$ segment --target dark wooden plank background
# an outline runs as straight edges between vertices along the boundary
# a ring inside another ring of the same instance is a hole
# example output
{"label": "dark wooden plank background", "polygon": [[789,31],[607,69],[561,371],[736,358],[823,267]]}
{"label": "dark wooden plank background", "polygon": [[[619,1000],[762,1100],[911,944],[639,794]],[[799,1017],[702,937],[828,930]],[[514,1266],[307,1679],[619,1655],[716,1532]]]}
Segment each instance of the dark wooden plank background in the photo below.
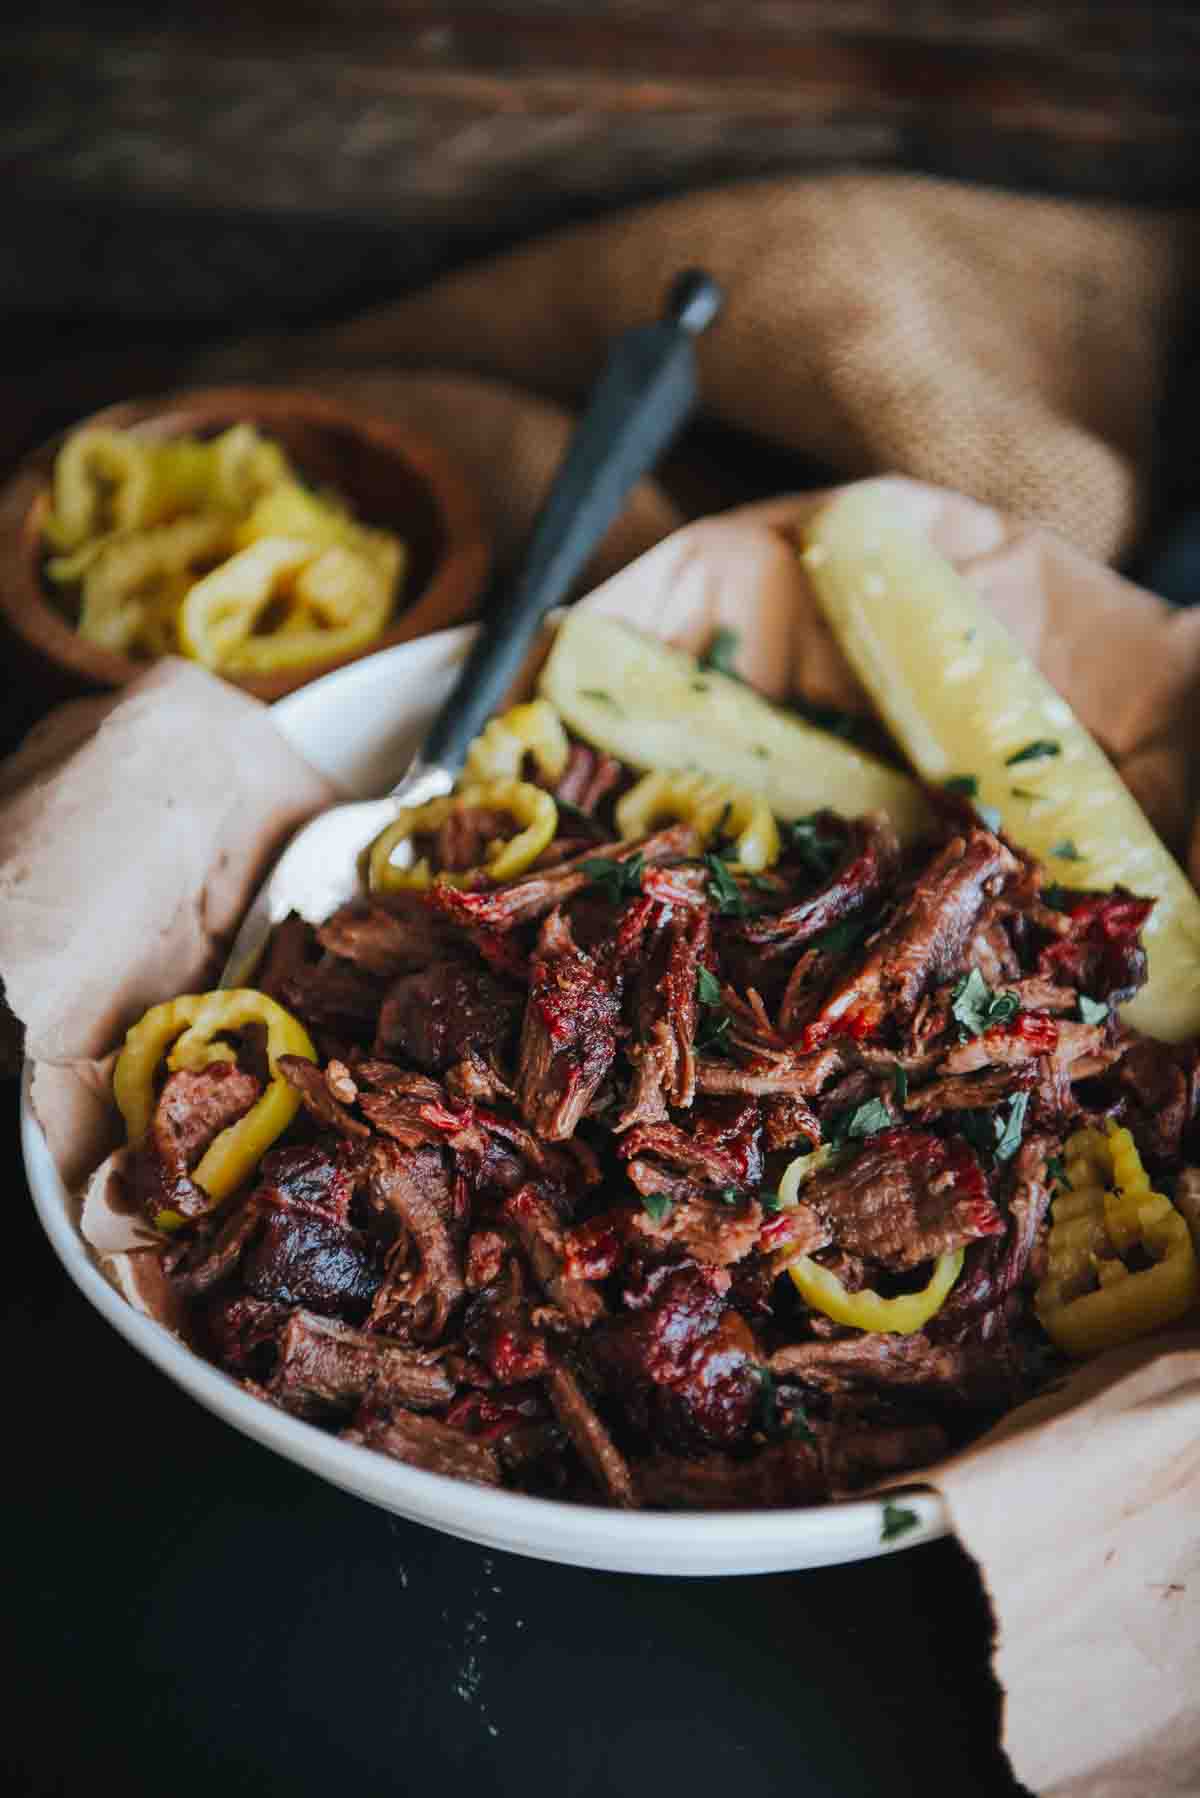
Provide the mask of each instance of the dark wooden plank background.
{"label": "dark wooden plank background", "polygon": [[1200,137],[1200,10],[1193,4],[1138,6],[1127,0],[1012,0],[1000,5],[952,0],[696,0],[502,0],[460,7],[368,0],[108,6],[51,0],[0,25],[0,166],[6,203],[7,253],[0,261],[0,309],[103,314],[216,329],[230,317],[308,317],[411,284],[500,243],[635,198],[771,172],[857,166],[916,169],[1024,188],[1171,204],[1191,193]]}

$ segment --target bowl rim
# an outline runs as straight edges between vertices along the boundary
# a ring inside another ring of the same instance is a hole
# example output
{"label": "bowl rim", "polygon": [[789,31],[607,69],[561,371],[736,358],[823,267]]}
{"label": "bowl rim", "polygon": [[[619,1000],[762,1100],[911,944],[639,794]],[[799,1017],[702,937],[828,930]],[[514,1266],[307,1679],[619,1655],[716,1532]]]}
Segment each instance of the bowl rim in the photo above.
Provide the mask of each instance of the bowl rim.
{"label": "bowl rim", "polygon": [[[77,1205],[54,1164],[32,1102],[32,1063],[24,1063],[20,1114],[22,1152],[35,1208],[56,1256],[85,1298],[127,1341],[199,1403],[243,1433],[347,1491],[448,1534],[540,1559],[615,1571],[704,1576],[786,1571],[900,1552],[949,1533],[949,1512],[941,1494],[915,1480],[875,1496],[838,1500],[815,1506],[714,1512],[630,1510],[576,1503],[485,1487],[413,1468],[328,1434],[263,1402],[174,1336],[165,1326],[137,1311],[103,1273],[78,1231]],[[313,682],[277,703],[289,742],[302,751],[305,710],[317,708],[343,685],[361,687],[373,677],[391,693],[406,661],[442,658],[448,667],[458,663],[477,627],[461,626],[392,647],[323,677],[319,694]],[[916,1514],[917,1524],[889,1542],[881,1540],[882,1504],[899,1500]]]}
{"label": "bowl rim", "polygon": [[118,688],[146,673],[154,664],[86,643],[46,598],[37,574],[41,529],[49,506],[50,473],[56,451],[69,436],[84,429],[151,427],[174,414],[209,414],[213,421],[257,423],[269,432],[272,422],[290,419],[355,435],[402,461],[428,493],[444,534],[445,549],[420,592],[374,643],[351,654],[272,675],[220,677],[250,694],[271,702],[358,659],[447,626],[467,616],[483,589],[492,565],[493,547],[478,489],[456,458],[424,433],[310,388],[283,384],[175,388],[114,403],[70,423],[28,451],[0,488],[0,541],[7,566],[0,565],[0,613],[6,626],[28,648],[80,683]]}

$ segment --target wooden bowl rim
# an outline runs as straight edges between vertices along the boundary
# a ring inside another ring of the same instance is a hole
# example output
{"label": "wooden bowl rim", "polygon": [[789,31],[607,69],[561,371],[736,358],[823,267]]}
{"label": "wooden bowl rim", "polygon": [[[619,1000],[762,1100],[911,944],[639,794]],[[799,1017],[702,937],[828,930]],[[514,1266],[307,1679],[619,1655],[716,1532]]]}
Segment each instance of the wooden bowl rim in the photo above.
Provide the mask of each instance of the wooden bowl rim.
{"label": "wooden bowl rim", "polygon": [[482,589],[491,565],[492,547],[477,491],[453,457],[421,433],[300,386],[223,386],[179,389],[115,403],[70,424],[27,454],[0,493],[0,611],[11,629],[29,648],[85,684],[118,688],[145,674],[156,662],[127,657],[84,641],[44,595],[39,571],[42,526],[50,503],[50,476],[56,451],[68,436],[81,429],[138,427],[180,421],[163,436],[243,420],[270,430],[273,423],[298,420],[317,428],[353,434],[402,462],[429,493],[446,545],[421,591],[381,637],[357,652],[272,675],[221,678],[257,697],[270,701],[361,657],[466,620]]}

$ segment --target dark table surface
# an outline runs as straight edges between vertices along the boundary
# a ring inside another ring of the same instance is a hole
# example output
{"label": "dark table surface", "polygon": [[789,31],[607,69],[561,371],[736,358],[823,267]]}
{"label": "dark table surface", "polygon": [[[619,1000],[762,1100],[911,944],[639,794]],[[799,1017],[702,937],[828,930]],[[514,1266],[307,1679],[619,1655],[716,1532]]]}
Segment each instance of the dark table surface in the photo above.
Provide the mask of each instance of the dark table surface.
{"label": "dark table surface", "polygon": [[324,1484],[213,1419],[125,1345],[68,1282],[36,1222],[20,1171],[14,1082],[2,1098],[11,1181],[7,1254],[20,1279],[5,1282],[4,1364],[10,1368],[7,1497],[10,1568],[3,1611],[11,1705],[0,1746],[7,1791],[35,1798],[70,1790],[114,1791],[127,1798],[245,1793],[326,1798],[340,1790],[510,1793],[524,1798],[790,1792],[795,1798],[890,1798],[941,1790],[1003,1798],[1018,1794],[997,1746],[997,1695],[988,1670],[988,1608],[968,1558],[948,1540],[868,1563],[781,1576],[692,1581],[585,1572],[489,1552],[391,1517]]}

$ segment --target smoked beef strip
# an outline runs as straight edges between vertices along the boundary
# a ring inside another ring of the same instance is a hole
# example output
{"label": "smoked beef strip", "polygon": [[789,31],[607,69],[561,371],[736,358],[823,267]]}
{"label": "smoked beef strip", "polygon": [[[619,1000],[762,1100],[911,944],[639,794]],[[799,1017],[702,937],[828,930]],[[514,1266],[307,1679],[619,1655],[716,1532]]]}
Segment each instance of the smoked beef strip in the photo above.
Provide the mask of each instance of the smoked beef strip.
{"label": "smoked beef strip", "polygon": [[[635,844],[619,840],[612,809],[630,771],[577,742],[559,781],[560,835],[530,872],[501,887],[481,878],[354,901],[315,930],[294,917],[277,931],[263,983],[309,1027],[319,1059],[280,1058],[303,1106],[251,1181],[214,1219],[191,1176],[207,1147],[260,1097],[264,1067],[218,1063],[165,1080],[145,1144],[132,1159],[131,1193],[152,1215],[170,1205],[182,1219],[163,1264],[207,1354],[259,1396],[349,1441],[429,1472],[599,1504],[699,1508],[809,1504],[932,1461],[1033,1390],[1053,1361],[1031,1309],[1064,1138],[1091,1119],[1122,1118],[1156,1177],[1177,1174],[1200,1148],[1200,1054],[1154,1042],[1078,1002],[1124,998],[1144,981],[1147,902],[1125,893],[1064,893],[961,806],[940,806],[936,834],[903,854],[886,819],[820,815],[797,826],[766,880],[716,879],[691,826],[672,825]],[[847,1286],[896,1293],[926,1283],[935,1256],[962,1249],[963,1270],[941,1311],[910,1337],[860,1332],[807,1307],[785,1271],[807,1253]],[[437,867],[468,869],[505,819],[476,807],[421,844]],[[822,1143],[832,1151],[787,1210],[776,1196],[784,1168]],[[1002,1004],[973,1028],[958,998],[971,971]]]}

